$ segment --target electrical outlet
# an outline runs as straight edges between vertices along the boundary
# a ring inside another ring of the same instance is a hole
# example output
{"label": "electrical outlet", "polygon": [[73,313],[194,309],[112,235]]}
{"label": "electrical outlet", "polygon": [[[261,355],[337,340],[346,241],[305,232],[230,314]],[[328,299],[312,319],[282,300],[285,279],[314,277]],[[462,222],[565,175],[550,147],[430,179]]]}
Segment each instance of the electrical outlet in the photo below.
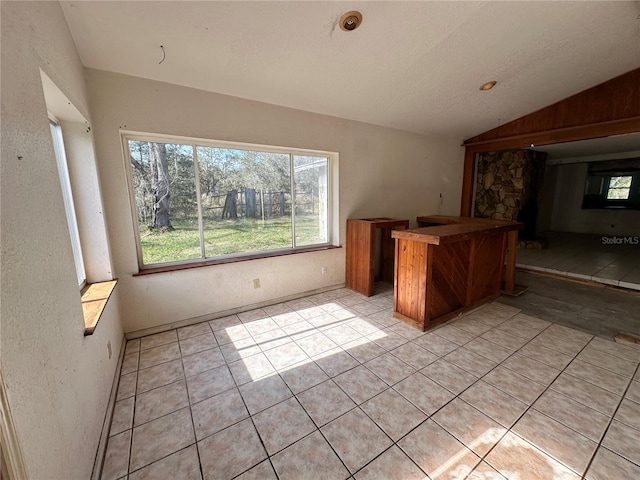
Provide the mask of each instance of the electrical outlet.
{"label": "electrical outlet", "polygon": [[254,289],[256,289],[260,288],[260,280],[258,279],[253,279],[253,285]]}
{"label": "electrical outlet", "polygon": [[111,359],[112,355],[112,349],[111,342],[112,341],[108,340],[107,345],[108,354],[108,358]]}
{"label": "electrical outlet", "polygon": [[322,266],[322,267],[321,271],[323,275],[327,273],[327,266]]}

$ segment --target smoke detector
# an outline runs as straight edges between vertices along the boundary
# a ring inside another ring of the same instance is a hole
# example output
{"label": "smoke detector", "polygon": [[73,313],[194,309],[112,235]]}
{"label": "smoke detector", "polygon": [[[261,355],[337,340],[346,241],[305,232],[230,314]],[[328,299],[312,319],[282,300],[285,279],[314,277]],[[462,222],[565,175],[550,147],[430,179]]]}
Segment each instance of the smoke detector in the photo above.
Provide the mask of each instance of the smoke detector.
{"label": "smoke detector", "polygon": [[342,15],[339,21],[340,28],[344,31],[351,31],[356,29],[362,22],[362,14],[357,11],[349,11]]}

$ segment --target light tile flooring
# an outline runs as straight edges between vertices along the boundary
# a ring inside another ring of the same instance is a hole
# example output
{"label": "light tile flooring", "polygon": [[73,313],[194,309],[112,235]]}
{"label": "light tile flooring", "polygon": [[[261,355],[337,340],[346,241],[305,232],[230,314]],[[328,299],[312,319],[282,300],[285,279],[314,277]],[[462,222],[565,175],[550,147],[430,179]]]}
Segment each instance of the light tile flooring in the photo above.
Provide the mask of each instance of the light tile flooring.
{"label": "light tile flooring", "polygon": [[[634,244],[640,237],[617,237],[622,244],[607,244],[602,241],[605,237],[610,243],[613,236],[593,235],[556,232],[546,232],[540,235],[547,238],[549,243],[549,248],[541,250],[531,249],[519,249],[517,255],[517,266],[525,269],[543,271],[569,277],[590,280],[631,289],[640,290],[640,244]],[[626,238],[629,243],[624,244]]]}
{"label": "light tile flooring", "polygon": [[368,298],[340,289],[127,342],[102,479],[279,479],[283,480],[380,479],[579,479],[640,479],[640,349],[615,343],[520,313],[517,309],[496,303],[488,304],[425,334],[392,317],[392,290],[382,283],[376,296]]}

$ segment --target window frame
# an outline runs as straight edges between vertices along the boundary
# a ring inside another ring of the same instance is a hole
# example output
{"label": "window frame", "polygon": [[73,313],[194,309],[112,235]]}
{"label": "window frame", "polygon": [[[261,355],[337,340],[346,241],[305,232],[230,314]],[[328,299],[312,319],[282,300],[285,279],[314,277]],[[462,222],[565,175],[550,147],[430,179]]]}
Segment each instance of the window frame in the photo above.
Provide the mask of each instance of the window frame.
{"label": "window frame", "polygon": [[51,114],[49,114],[49,125],[54,149],[65,210],[68,228],[79,289],[82,290],[87,284],[87,276],[76,211],[76,206],[74,201],[72,188],[62,129],[58,120]]}
{"label": "window frame", "polygon": [[[132,223],[134,233],[139,274],[170,271],[179,269],[238,262],[328,249],[337,247],[337,235],[335,221],[338,213],[335,209],[335,192],[338,188],[336,167],[338,162],[338,152],[229,141],[124,130],[120,131],[123,162],[127,183]],[[294,173],[293,160],[294,156],[314,156],[327,158],[327,242],[309,245],[287,247],[262,251],[244,252],[214,256],[204,256],[204,245],[203,241],[204,231],[200,191],[199,168],[197,156],[197,147],[206,147],[243,150],[290,155],[290,173],[292,210],[289,219],[291,226],[293,244],[295,245],[295,228]],[[195,181],[200,247],[203,257],[145,264],[142,250],[132,172],[129,144],[129,140],[159,143],[187,145],[193,148],[194,181]]]}

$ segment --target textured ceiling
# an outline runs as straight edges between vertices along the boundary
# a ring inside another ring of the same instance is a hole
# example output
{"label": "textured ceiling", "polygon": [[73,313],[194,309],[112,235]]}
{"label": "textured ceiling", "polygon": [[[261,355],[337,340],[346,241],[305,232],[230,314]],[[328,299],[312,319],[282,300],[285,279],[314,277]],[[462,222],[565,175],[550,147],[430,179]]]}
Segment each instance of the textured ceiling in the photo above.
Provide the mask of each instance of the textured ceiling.
{"label": "textured ceiling", "polygon": [[[462,140],[495,127],[640,66],[640,2],[456,2],[381,2],[241,2],[171,1],[157,2],[67,1],[61,3],[82,62],[87,67],[112,71],[274,104],[426,134],[443,134]],[[356,31],[344,32],[336,24],[343,12],[354,9],[362,11],[363,23]],[[495,79],[499,84],[490,92],[479,92],[480,84]]]}
{"label": "textured ceiling", "polygon": [[599,160],[625,158],[640,157],[640,133],[634,133],[607,137],[549,145],[532,148],[532,150],[547,152],[547,162],[566,159],[578,161],[586,161],[590,156]]}

